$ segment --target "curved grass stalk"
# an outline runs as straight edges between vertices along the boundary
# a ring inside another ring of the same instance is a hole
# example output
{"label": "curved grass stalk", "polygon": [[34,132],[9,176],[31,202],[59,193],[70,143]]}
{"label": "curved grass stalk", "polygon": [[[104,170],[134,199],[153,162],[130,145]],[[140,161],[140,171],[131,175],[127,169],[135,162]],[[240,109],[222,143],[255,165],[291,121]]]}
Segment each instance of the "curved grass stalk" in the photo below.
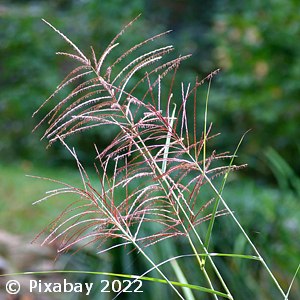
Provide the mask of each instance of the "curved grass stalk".
{"label": "curved grass stalk", "polygon": [[[134,279],[133,282],[139,280],[157,283],[167,284],[171,283],[174,287],[175,286],[183,288],[188,288],[193,290],[211,294],[215,294],[224,298],[229,299],[227,295],[221,292],[212,290],[201,286],[189,284],[184,283],[175,281],[168,281],[164,279],[157,278],[137,275],[118,273],[109,272],[93,271],[89,271],[67,270],[51,270],[47,271],[20,272],[0,274],[0,278],[2,277],[6,277],[28,275],[38,275],[61,274],[75,274],[98,275],[102,275],[106,276],[123,278]],[[180,294],[181,299],[185,299],[181,296]]]}
{"label": "curved grass stalk", "polygon": [[[213,210],[209,225],[205,240],[205,246],[208,250],[209,248],[209,246],[213,228],[220,200],[219,196],[218,198],[217,196]],[[228,170],[225,174],[223,179],[222,184],[219,191],[219,194],[222,195],[224,189],[230,170],[230,168],[233,164],[234,159],[236,156],[239,148],[242,143],[243,140],[248,131],[242,136],[233,154],[229,164],[228,166]],[[204,262],[205,264],[205,259]]]}
{"label": "curved grass stalk", "polygon": [[286,293],[285,298],[284,300],[288,300],[288,297],[291,290],[293,284],[300,269],[300,264],[299,264],[292,279],[288,289]]}

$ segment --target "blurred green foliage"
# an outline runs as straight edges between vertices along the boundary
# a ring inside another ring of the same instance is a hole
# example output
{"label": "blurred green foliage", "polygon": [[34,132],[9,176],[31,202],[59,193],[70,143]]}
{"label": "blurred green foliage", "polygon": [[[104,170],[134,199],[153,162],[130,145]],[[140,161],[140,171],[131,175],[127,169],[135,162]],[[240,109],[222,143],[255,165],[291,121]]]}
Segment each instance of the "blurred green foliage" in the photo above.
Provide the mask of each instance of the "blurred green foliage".
{"label": "blurred green foliage", "polygon": [[[300,171],[300,160],[293,159],[299,155],[300,145],[298,138],[300,122],[300,88],[299,84],[300,74],[300,45],[296,37],[300,36],[300,28],[299,1],[286,1],[270,0],[268,1],[250,1],[241,3],[237,1],[220,1],[220,10],[214,17],[213,37],[215,46],[213,55],[217,65],[221,67],[223,71],[220,82],[221,90],[215,88],[215,95],[211,97],[214,104],[215,119],[222,131],[231,130],[235,132],[245,131],[250,128],[254,129],[249,136],[249,145],[244,149],[248,154],[258,159],[266,147],[270,146],[276,148],[296,170]],[[257,169],[261,168],[258,160],[253,166]]]}
{"label": "blurred green foliage", "polygon": [[[71,37],[75,43],[80,43],[86,51],[90,51],[90,45],[94,46],[97,51],[103,50],[119,30],[137,15],[142,8],[138,5],[139,1],[132,1],[125,10],[120,11],[121,2],[111,5],[108,1],[104,3],[96,1],[53,1],[49,2],[43,1],[38,2],[34,1],[8,1],[0,5],[0,25],[1,29],[0,40],[0,70],[1,74],[0,81],[0,129],[1,133],[0,146],[1,159],[7,162],[20,159],[53,164],[59,162],[62,158],[66,162],[68,156],[57,147],[50,148],[50,153],[45,151],[45,144],[39,141],[40,132],[31,135],[32,130],[40,118],[31,119],[31,115],[46,98],[52,93],[54,89],[72,67],[68,61],[55,55],[55,51],[67,51],[68,45],[48,27],[42,22],[41,17],[51,21],[63,32]],[[82,154],[83,159],[87,158],[90,149],[86,145],[86,141],[96,140],[105,145],[111,137],[109,132],[103,131],[91,139],[91,135],[81,138],[75,136],[74,140]],[[133,40],[139,37],[135,34]]]}
{"label": "blurred green foliage", "polygon": [[[5,160],[9,160],[21,158],[32,158],[38,156],[40,151],[34,151],[41,148],[38,142],[30,134],[32,127],[31,115],[33,109],[37,104],[40,97],[47,94],[50,86],[55,82],[54,78],[57,76],[55,67],[50,68],[53,64],[50,58],[50,54],[41,42],[47,43],[47,37],[49,34],[36,22],[39,22],[40,7],[31,6],[21,7],[4,5],[0,7],[0,25],[1,29],[0,40],[0,68],[1,72],[0,83],[1,87],[0,110],[1,117],[0,122],[1,137],[0,142],[1,159]],[[43,75],[47,72],[47,76]]]}

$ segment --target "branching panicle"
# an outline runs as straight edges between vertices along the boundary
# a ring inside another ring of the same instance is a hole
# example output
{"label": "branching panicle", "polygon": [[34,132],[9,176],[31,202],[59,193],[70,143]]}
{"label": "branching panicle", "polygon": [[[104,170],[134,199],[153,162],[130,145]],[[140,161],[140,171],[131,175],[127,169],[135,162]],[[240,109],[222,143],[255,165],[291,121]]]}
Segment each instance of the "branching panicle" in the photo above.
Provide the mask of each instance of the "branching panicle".
{"label": "branching panicle", "polygon": [[[173,49],[172,45],[148,50],[123,65],[125,57],[131,57],[138,48],[144,48],[169,32],[156,35],[141,42],[122,53],[114,62],[109,63],[110,55],[119,44],[117,40],[135,20],[127,25],[112,41],[99,58],[91,47],[91,60],[84,55],[74,43],[52,25],[44,21],[52,28],[75,50],[76,54],[57,52],[81,64],[70,72],[52,94],[37,111],[51,102],[53,108],[44,116],[35,129],[48,121],[48,126],[42,138],[47,138],[50,144],[58,140],[65,146],[76,161],[82,180],[82,188],[75,187],[62,183],[63,187],[49,192],[41,201],[58,195],[74,194],[80,198],[68,206],[49,226],[49,232],[41,244],[61,242],[60,251],[66,251],[75,245],[96,244],[100,253],[130,244],[145,256],[150,263],[164,276],[158,267],[142,250],[146,247],[152,246],[171,238],[186,237],[212,291],[214,290],[205,269],[205,264],[199,254],[200,252],[207,256],[216,275],[230,300],[231,295],[197,230],[202,223],[224,215],[233,214],[227,207],[218,211],[218,201],[223,198],[211,181],[218,176],[223,176],[225,181],[229,172],[243,168],[232,163],[235,156],[228,153],[206,152],[207,143],[217,135],[211,135],[212,124],[200,132],[197,125],[197,92],[200,86],[220,71],[216,70],[200,81],[196,79],[194,85],[181,83],[181,100],[175,98],[177,70],[181,62],[189,57],[188,55],[166,60]],[[65,139],[70,135],[101,126],[115,126],[120,130],[110,144],[100,153],[95,145],[97,156],[95,166],[99,181],[97,187],[89,178],[74,150],[67,146]],[[161,83],[168,74],[172,74],[167,98],[163,100]],[[214,198],[202,191],[204,184],[214,192]],[[228,165],[224,165],[224,160],[232,160]],[[189,115],[192,106],[193,116]],[[172,105],[177,100],[177,106]]]}
{"label": "branching panicle", "polygon": [[[67,218],[68,210],[59,217],[67,219],[62,223],[67,226],[57,237],[64,236],[64,251],[78,241],[102,239],[109,236],[118,236],[127,241],[134,238],[135,243],[141,239],[143,245],[152,245],[162,240],[179,234],[186,235],[193,225],[200,224],[203,217],[199,214],[204,210],[203,201],[199,207],[197,198],[200,188],[206,181],[200,171],[202,163],[194,154],[201,151],[202,140],[191,142],[187,120],[187,107],[190,94],[201,85],[197,82],[193,89],[188,85],[186,89],[182,86],[182,103],[176,117],[169,115],[176,71],[180,63],[190,56],[182,56],[152,67],[148,70],[149,65],[154,64],[173,50],[172,46],[161,47],[144,53],[133,59],[118,72],[114,72],[115,66],[137,49],[143,47],[168,33],[158,34],[134,46],[122,54],[111,64],[106,63],[110,54],[118,44],[116,40],[132,22],[117,35],[98,59],[92,47],[92,58],[88,59],[64,34],[45,21],[52,28],[75,49],[77,54],[57,52],[81,64],[69,73],[45,103],[57,99],[58,103],[47,113],[38,126],[47,120],[49,125],[43,137],[49,139],[49,145],[59,139],[67,147],[64,140],[69,135],[96,127],[111,124],[120,128],[120,133],[104,151],[97,156],[103,166],[115,164],[115,171],[112,179],[106,174],[107,166],[103,171],[102,189],[99,194],[88,181],[83,190],[74,188],[73,192],[81,194],[88,203],[94,203],[95,210],[78,214],[78,219]],[[174,69],[165,116],[161,108],[161,92],[160,81]],[[147,237],[141,237],[133,231],[137,223],[140,230],[143,223],[158,223],[158,231]],[[147,69],[142,77],[129,92],[125,87],[136,72]],[[134,93],[145,80],[147,84],[144,96],[140,97]],[[192,223],[188,224],[178,206],[187,211],[189,216],[193,216]],[[217,167],[206,173],[217,175],[229,169]],[[120,190],[126,190],[126,199],[115,199],[116,193]],[[69,94],[60,98],[61,91],[66,90],[69,86],[73,86]],[[155,101],[153,90],[158,86],[159,101]],[[207,158],[207,167],[218,155],[214,155]],[[146,101],[148,93],[152,97],[152,105]],[[78,162],[74,151],[69,150]],[[51,232],[59,231],[61,225]],[[131,186],[138,186],[132,192]],[[108,67],[103,71],[104,62]],[[180,135],[176,133],[179,126]],[[73,234],[78,230],[81,234]],[[211,78],[211,74],[206,78]]]}

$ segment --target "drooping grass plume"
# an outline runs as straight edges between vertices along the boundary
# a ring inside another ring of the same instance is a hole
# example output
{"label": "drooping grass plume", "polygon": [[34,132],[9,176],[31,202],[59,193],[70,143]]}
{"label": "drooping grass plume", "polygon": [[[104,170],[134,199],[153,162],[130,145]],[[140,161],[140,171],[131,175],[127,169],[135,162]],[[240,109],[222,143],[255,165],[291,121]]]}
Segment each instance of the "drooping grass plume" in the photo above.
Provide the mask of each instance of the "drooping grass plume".
{"label": "drooping grass plume", "polygon": [[[82,183],[79,188],[61,182],[61,187],[48,192],[46,196],[37,202],[56,196],[66,197],[70,192],[78,197],[41,234],[43,244],[60,243],[59,252],[67,251],[74,246],[95,245],[99,254],[120,247],[131,246],[140,253],[182,299],[182,295],[163,272],[159,262],[147,254],[147,248],[171,239],[186,239],[207,283],[207,287],[217,300],[220,293],[230,299],[234,299],[229,290],[209,251],[209,243],[214,219],[228,214],[232,215],[232,211],[223,203],[222,192],[224,185],[219,190],[212,183],[216,177],[224,176],[225,182],[229,172],[243,168],[234,164],[235,154],[214,152],[208,153],[207,144],[216,136],[211,134],[212,126],[208,124],[206,103],[204,128],[199,131],[197,123],[198,104],[197,95],[198,90],[206,81],[210,82],[219,70],[214,71],[201,81],[197,79],[194,85],[180,83],[181,98],[177,97],[176,74],[180,65],[189,55],[173,58],[170,53],[174,50],[172,45],[155,48],[155,41],[169,32],[157,34],[125,50],[110,62],[110,56],[117,47],[123,47],[118,42],[119,38],[135,20],[127,25],[109,44],[99,57],[93,47],[89,56],[85,54],[67,37],[47,21],[44,22],[57,32],[73,49],[75,53],[58,52],[77,63],[76,67],[65,77],[52,94],[33,115],[39,115],[47,103],[51,108],[41,119],[35,129],[47,122],[47,127],[41,139],[48,139],[49,146],[58,141],[67,149],[76,162]],[[76,151],[67,144],[67,137],[74,134],[83,134],[87,131],[102,126],[111,126],[118,128],[118,132],[110,144],[101,152],[96,148],[95,172],[98,177],[97,184],[92,180],[78,158]],[[168,74],[171,78],[166,100],[162,89],[162,82]],[[199,229],[203,223],[210,221],[208,235],[201,235]],[[183,274],[178,264],[172,264],[178,276],[184,278]],[[205,185],[213,192],[214,197],[208,197],[207,193],[202,193]],[[223,291],[217,291],[212,278],[217,281],[217,285]],[[188,112],[188,107],[194,107],[192,117]],[[193,298],[192,293],[185,291],[185,296]],[[136,54],[138,50],[144,49],[143,54]],[[207,263],[211,271],[207,272]],[[226,166],[223,161],[230,161]]]}

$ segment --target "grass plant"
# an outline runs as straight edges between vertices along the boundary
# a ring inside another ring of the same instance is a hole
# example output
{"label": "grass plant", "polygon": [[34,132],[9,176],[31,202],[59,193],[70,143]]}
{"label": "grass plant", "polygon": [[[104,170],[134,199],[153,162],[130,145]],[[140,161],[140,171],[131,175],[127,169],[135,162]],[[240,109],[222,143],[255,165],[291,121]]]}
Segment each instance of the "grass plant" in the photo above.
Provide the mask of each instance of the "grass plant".
{"label": "grass plant", "polygon": [[[240,143],[234,153],[210,151],[208,145],[216,135],[212,134],[212,126],[208,121],[208,104],[211,81],[219,70],[214,71],[202,80],[196,79],[194,83],[180,83],[179,88],[175,77],[181,63],[190,55],[171,58],[171,52],[175,49],[171,45],[155,48],[155,41],[169,32],[153,36],[127,49],[118,57],[110,60],[115,48],[121,46],[118,41],[120,37],[137,19],[127,25],[109,44],[99,57],[91,46],[90,55],[84,54],[69,38],[48,22],[43,20],[70,45],[74,52],[58,52],[78,65],[65,77],[52,94],[33,115],[42,115],[35,129],[48,125],[41,139],[49,140],[49,146],[59,141],[70,153],[77,165],[81,180],[81,186],[44,178],[58,184],[57,188],[49,191],[36,204],[57,196],[66,199],[71,194],[77,196],[40,235],[42,245],[54,243],[60,244],[58,252],[63,253],[77,246],[81,248],[88,245],[94,245],[98,254],[123,248],[134,251],[147,262],[149,268],[135,278],[167,283],[179,299],[195,299],[194,292],[199,291],[215,299],[235,299],[218,266],[216,259],[242,259],[259,262],[265,269],[282,299],[288,299],[288,293],[283,290],[270,269],[222,195],[229,173],[246,166],[233,163]],[[76,134],[84,134],[86,130],[101,130],[101,126],[111,126],[117,134],[109,145],[100,151],[95,144],[95,172],[97,180],[92,178],[80,161],[75,149],[68,144],[67,137]],[[218,253],[211,251],[210,242],[213,237],[215,219],[224,217],[232,219],[251,248],[251,253]],[[151,249],[166,243],[174,243],[182,239],[186,240],[190,251],[158,262]],[[194,259],[194,266],[200,270],[203,278],[193,278],[182,267],[182,259]],[[199,101],[199,88],[208,84],[205,104]],[[198,117],[201,106],[205,107],[203,128],[199,130]],[[176,280],[171,279],[165,268],[166,264],[170,267]],[[158,276],[145,277],[150,274]]]}

